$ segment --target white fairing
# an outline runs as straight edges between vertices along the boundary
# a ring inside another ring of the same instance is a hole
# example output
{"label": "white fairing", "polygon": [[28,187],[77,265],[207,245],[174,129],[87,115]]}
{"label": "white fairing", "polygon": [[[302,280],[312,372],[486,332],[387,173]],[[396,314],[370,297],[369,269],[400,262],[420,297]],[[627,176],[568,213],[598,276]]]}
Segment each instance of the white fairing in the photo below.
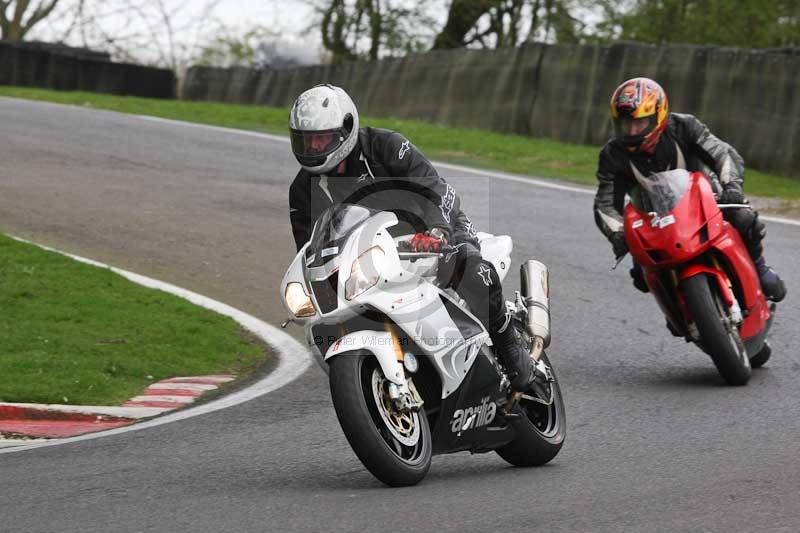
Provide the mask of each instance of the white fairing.
{"label": "white fairing", "polygon": [[329,348],[324,356],[325,361],[343,353],[361,350],[367,350],[373,353],[377,359],[387,379],[399,385],[405,385],[403,366],[397,359],[393,341],[391,333],[383,331],[375,331],[366,330],[344,335]]}
{"label": "white fairing", "polygon": [[[311,294],[309,288],[305,280],[303,272],[303,266],[302,262],[308,243],[306,243],[297,254],[288,268],[280,286],[279,292],[284,308],[289,309],[285,296],[286,286],[291,282],[297,282],[301,284],[307,294]],[[303,322],[316,317],[308,318],[294,318],[299,322]]]}
{"label": "white fairing", "polygon": [[501,281],[504,280],[510,269],[511,257],[513,249],[513,242],[510,236],[505,235],[495,236],[483,232],[479,232],[478,237],[480,244],[482,258],[493,264]]}
{"label": "white fairing", "polygon": [[[337,259],[325,267],[304,268],[302,259],[305,251],[300,252],[290,267],[281,285],[282,292],[289,281],[298,281],[309,287],[305,280],[325,279],[338,267],[339,271],[337,293],[338,307],[330,313],[322,314],[315,298],[316,314],[304,321],[307,338],[323,368],[327,371],[327,365],[321,361],[357,350],[369,350],[376,356],[386,377],[406,389],[407,385],[391,332],[366,330],[350,332],[328,348],[325,354],[319,353],[319,346],[315,344],[312,329],[316,324],[340,324],[368,309],[384,314],[406,334],[435,366],[441,378],[443,399],[457,390],[479,353],[480,347],[489,340],[488,334],[477,319],[464,308],[464,313],[473,320],[472,329],[475,334],[466,340],[444,305],[443,299],[453,301],[448,294],[433,284],[430,275],[431,266],[436,264],[428,260],[412,261],[400,260],[394,240],[386,228],[397,224],[396,215],[383,211],[371,217],[352,233],[340,247]],[[350,301],[345,300],[345,285],[351,273],[353,263],[362,253],[377,245],[386,253],[378,283]],[[512,246],[510,237],[487,237],[482,242],[483,255],[494,264],[502,278],[508,271]]]}

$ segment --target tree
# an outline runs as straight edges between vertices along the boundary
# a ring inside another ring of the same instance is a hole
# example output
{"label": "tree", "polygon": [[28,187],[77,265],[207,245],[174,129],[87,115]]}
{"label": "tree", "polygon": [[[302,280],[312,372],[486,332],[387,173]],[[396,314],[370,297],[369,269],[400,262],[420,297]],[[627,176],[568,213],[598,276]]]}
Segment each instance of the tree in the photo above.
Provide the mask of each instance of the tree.
{"label": "tree", "polygon": [[467,34],[475,27],[479,19],[489,12],[493,8],[497,7],[501,4],[501,0],[453,0],[450,6],[446,23],[434,41],[433,49],[462,48],[471,42],[466,39]]}
{"label": "tree", "polygon": [[222,0],[204,0],[199,6],[180,0],[59,0],[57,8],[34,32],[38,38],[86,48],[106,50],[115,60],[149,64],[180,70],[192,61],[207,33],[215,24],[213,11]]}
{"label": "tree", "polygon": [[308,50],[307,44],[303,42],[293,42],[284,36],[279,31],[260,26],[254,26],[240,33],[221,25],[216,35],[200,47],[199,52],[194,60],[195,65],[222,67],[243,66],[261,69],[268,68],[280,69],[293,67],[311,61],[315,50]]}
{"label": "tree", "polygon": [[587,25],[571,14],[584,3],[576,0],[451,0],[447,21],[433,43],[433,49],[457,48],[471,46],[490,48],[517,46],[527,41],[562,42],[580,42],[584,39],[583,30]]}
{"label": "tree", "polygon": [[780,47],[800,45],[800,2],[793,0],[631,0],[622,3],[605,1],[606,21],[602,32],[606,38],[619,38],[659,44],[673,43],[704,44],[745,47]]}
{"label": "tree", "polygon": [[36,3],[32,11],[30,10],[31,4],[30,0],[0,0],[0,40],[21,41],[29,31],[33,27],[51,14],[58,3],[59,0],[41,0]]}
{"label": "tree", "polygon": [[426,29],[432,26],[432,19],[427,15],[425,3],[400,0],[310,0],[318,15],[311,27],[320,29],[323,45],[330,54],[332,62],[359,59],[373,60],[384,56],[424,50],[429,40]]}
{"label": "tree", "polygon": [[259,67],[270,66],[279,68],[297,64],[306,64],[319,60],[319,46],[308,46],[307,38],[295,37],[273,25],[268,27],[254,22],[237,27],[224,22],[215,15],[225,7],[235,7],[236,0],[196,0],[189,2],[182,0],[59,0],[58,5],[47,19],[33,30],[29,38],[107,52],[115,60],[170,68],[180,73],[186,67],[194,63],[216,66],[242,65]]}
{"label": "tree", "polygon": [[246,31],[241,35],[232,34],[228,29],[223,27],[218,34],[207,43],[201,46],[196,60],[196,64],[207,66],[229,67],[234,66],[253,66],[257,67],[266,66],[258,56],[259,46],[265,40],[275,35],[264,27],[254,27]]}

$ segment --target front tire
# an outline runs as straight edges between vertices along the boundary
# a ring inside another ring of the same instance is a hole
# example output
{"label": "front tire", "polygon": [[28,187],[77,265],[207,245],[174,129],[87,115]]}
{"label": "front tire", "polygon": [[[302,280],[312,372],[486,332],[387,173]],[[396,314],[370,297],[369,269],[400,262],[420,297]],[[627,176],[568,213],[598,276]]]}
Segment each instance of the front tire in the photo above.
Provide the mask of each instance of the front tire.
{"label": "front tire", "polygon": [[432,445],[429,425],[423,409],[416,413],[400,413],[392,411],[391,403],[383,396],[387,382],[375,356],[368,352],[338,355],[330,361],[329,381],[334,408],[343,431],[352,448],[365,467],[378,479],[389,486],[408,486],[418,484],[426,475],[431,463]]}
{"label": "front tire", "polygon": [[751,367],[746,349],[739,335],[737,327],[730,321],[728,309],[721,297],[715,281],[705,274],[700,274],[682,281],[680,285],[688,308],[693,318],[698,330],[702,347],[711,357],[719,373],[729,385],[739,386],[747,383],[751,375]]}
{"label": "front tire", "polygon": [[757,354],[750,358],[750,364],[752,368],[760,368],[770,359],[771,355],[771,347],[768,342],[765,341],[761,350]]}
{"label": "front tire", "polygon": [[[566,435],[566,420],[563,399],[558,380],[546,354],[542,353],[540,359],[549,369],[553,377],[553,381],[539,387],[534,386],[526,392],[516,411],[523,415],[521,419],[512,422],[516,435],[513,441],[495,451],[511,465],[528,467],[544,465],[553,459],[560,451]],[[542,402],[550,401],[550,405],[546,405]]]}

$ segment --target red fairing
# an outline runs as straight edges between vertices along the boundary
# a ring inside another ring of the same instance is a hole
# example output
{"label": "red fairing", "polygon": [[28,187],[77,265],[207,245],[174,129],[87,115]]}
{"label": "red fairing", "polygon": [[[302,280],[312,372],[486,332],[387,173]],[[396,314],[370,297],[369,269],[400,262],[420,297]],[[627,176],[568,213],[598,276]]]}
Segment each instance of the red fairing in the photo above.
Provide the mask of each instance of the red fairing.
{"label": "red fairing", "polygon": [[[661,216],[650,213],[643,213],[630,204],[625,208],[624,219],[626,240],[633,258],[644,267],[657,266],[661,267],[678,265],[686,262],[709,250],[713,241],[724,231],[722,214],[716,204],[710,184],[702,173],[692,173],[692,182],[687,192],[671,212]],[[701,232],[705,227],[709,233],[701,239]]]}
{"label": "red fairing", "polygon": [[[624,210],[624,228],[626,240],[632,256],[644,268],[645,278],[660,306],[674,326],[683,331],[687,322],[685,307],[680,291],[668,290],[661,282],[665,270],[673,270],[675,282],[702,273],[711,274],[718,282],[722,294],[729,306],[737,296],[745,318],[740,330],[741,339],[746,340],[760,333],[770,317],[769,309],[761,288],[756,269],[738,232],[724,220],[717,204],[708,178],[703,173],[691,173],[687,191],[670,212],[660,215],[642,212],[629,203]],[[723,263],[727,263],[730,278]]]}
{"label": "red fairing", "polygon": [[726,305],[731,306],[733,305],[735,297],[731,288],[728,283],[729,279],[723,272],[717,269],[700,264],[692,264],[681,272],[679,279],[684,280],[702,273],[709,274],[717,283],[721,293],[725,301]]}

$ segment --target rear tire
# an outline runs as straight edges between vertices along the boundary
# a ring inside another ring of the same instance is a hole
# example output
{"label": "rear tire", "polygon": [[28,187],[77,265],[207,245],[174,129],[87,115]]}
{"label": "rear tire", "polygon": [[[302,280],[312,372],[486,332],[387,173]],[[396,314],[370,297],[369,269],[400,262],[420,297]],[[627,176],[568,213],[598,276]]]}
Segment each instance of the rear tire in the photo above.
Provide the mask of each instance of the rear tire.
{"label": "rear tire", "polygon": [[[516,436],[514,440],[502,447],[496,450],[497,454],[512,465],[528,467],[544,465],[553,459],[559,452],[563,444],[566,433],[566,420],[563,399],[557,378],[546,354],[542,353],[541,360],[549,367],[554,379],[546,388],[552,389],[552,403],[549,407],[533,401],[522,399],[517,410],[524,416],[520,419],[512,422]],[[525,393],[539,398],[543,395],[532,388]]]}
{"label": "rear tire", "polygon": [[719,373],[729,385],[739,386],[747,383],[751,375],[751,367],[747,352],[736,327],[730,320],[728,308],[722,300],[716,282],[706,274],[699,274],[681,282],[680,286],[690,313],[693,317],[700,336],[700,341],[704,349],[711,357]]}
{"label": "rear tire", "polygon": [[[338,355],[330,361],[329,381],[334,408],[343,431],[352,448],[365,467],[378,479],[389,486],[408,486],[416,484],[424,478],[430,466],[432,451],[431,435],[424,409],[401,417],[404,424],[399,433],[397,427],[392,431],[390,423],[381,413],[387,414],[386,406],[376,399],[373,388],[376,380],[384,384],[385,378],[378,362],[372,354],[367,352]],[[381,384],[376,390],[381,391]],[[398,434],[405,442],[398,439]]]}

